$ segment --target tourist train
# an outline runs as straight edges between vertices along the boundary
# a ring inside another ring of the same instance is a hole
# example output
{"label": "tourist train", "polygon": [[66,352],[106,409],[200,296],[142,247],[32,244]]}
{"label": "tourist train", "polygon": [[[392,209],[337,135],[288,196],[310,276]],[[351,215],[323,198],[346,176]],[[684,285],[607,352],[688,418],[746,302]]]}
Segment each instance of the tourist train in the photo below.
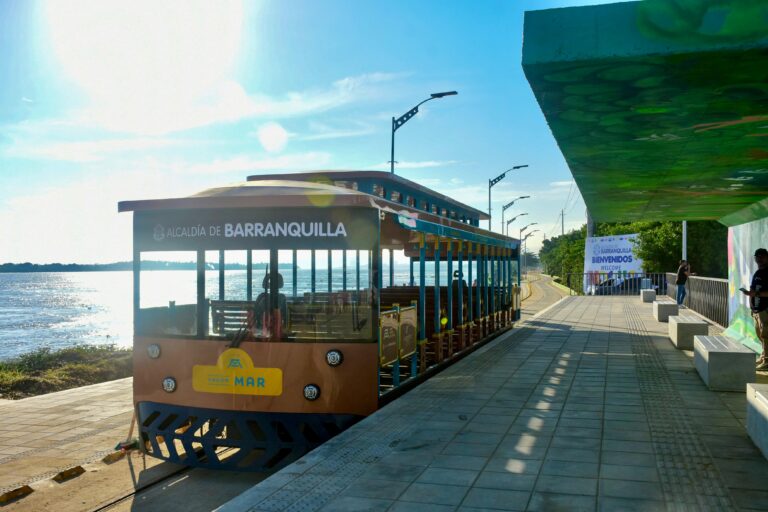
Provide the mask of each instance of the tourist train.
{"label": "tourist train", "polygon": [[[134,400],[141,448],[151,456],[191,466],[260,471],[282,467],[376,410],[390,398],[513,325],[520,312],[519,241],[478,227],[487,214],[391,173],[364,171],[330,171],[295,174],[250,176],[246,182],[210,189],[189,197],[120,202],[119,211],[133,212]],[[190,270],[157,271],[157,261],[188,262]],[[188,280],[175,279],[184,271]]]}

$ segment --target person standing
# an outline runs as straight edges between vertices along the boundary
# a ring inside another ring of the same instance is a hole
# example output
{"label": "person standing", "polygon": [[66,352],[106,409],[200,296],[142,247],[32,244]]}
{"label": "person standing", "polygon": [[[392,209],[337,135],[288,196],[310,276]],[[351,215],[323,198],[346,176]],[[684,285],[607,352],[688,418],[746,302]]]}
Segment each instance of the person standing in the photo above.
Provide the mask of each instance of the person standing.
{"label": "person standing", "polygon": [[767,346],[768,344],[768,251],[764,248],[758,248],[754,254],[754,260],[758,267],[752,278],[749,291],[742,288],[741,291],[750,297],[750,304],[751,312],[754,322],[756,334],[762,345],[762,352],[757,361],[757,370],[768,370]]}
{"label": "person standing", "polygon": [[680,264],[677,272],[677,276],[675,282],[677,289],[677,301],[678,305],[682,305],[686,294],[686,290],[685,285],[687,281],[689,274],[689,268],[687,260],[680,260]]}

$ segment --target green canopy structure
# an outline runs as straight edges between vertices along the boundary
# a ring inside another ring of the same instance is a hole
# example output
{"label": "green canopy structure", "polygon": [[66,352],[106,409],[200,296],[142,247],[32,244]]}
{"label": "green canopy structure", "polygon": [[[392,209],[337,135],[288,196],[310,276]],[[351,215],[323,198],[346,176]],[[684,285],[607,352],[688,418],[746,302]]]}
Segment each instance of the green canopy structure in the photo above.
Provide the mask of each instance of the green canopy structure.
{"label": "green canopy structure", "polygon": [[648,0],[636,2],[526,12],[525,19],[523,69],[594,220],[600,221],[661,220],[717,220],[730,226],[768,216],[768,0]]}

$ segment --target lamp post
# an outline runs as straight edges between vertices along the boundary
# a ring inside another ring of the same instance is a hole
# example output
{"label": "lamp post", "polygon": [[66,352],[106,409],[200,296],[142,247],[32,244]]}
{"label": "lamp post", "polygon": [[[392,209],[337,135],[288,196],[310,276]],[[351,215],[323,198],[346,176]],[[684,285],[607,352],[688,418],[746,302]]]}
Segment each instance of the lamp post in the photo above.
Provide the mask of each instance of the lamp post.
{"label": "lamp post", "polygon": [[519,217],[524,216],[529,214],[527,213],[522,213],[517,215],[508,221],[507,220],[506,227],[507,225],[506,235],[508,236],[509,225],[515,220]]}
{"label": "lamp post", "polygon": [[529,167],[525,164],[523,165],[519,165],[508,169],[494,179],[489,179],[488,194],[488,204],[489,226],[489,231],[491,231],[491,188],[495,185],[505,177],[508,172],[522,168]]}
{"label": "lamp post", "polygon": [[502,219],[501,223],[502,233],[504,232],[504,214],[507,209],[514,205],[515,202],[521,199],[530,198],[530,196],[519,196],[513,200],[502,207]]}
{"label": "lamp post", "polygon": [[429,98],[422,101],[410,110],[398,118],[392,117],[391,144],[391,173],[394,174],[394,154],[395,132],[404,124],[419,112],[419,106],[420,106],[430,100],[442,98],[446,96],[457,95],[457,91],[448,91],[446,92],[432,93]]}
{"label": "lamp post", "polygon": [[522,260],[522,264],[523,270],[527,274],[526,267],[527,269],[527,254],[526,256],[527,248],[527,239],[535,233],[541,230],[535,229],[530,232],[521,240],[521,244],[525,244],[522,255],[523,256]]}

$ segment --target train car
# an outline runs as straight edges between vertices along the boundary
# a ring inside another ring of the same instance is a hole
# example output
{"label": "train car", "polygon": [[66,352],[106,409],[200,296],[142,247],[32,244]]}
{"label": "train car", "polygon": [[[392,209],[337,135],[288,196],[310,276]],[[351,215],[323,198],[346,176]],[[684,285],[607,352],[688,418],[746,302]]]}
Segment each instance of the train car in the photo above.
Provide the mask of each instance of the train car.
{"label": "train car", "polygon": [[249,177],[246,182],[207,190],[189,197],[121,202],[118,210],[133,212],[134,399],[141,448],[151,456],[190,466],[261,471],[282,467],[371,413],[388,397],[510,327],[519,315],[519,241],[479,228],[486,214],[413,182],[386,172],[331,171]]}

